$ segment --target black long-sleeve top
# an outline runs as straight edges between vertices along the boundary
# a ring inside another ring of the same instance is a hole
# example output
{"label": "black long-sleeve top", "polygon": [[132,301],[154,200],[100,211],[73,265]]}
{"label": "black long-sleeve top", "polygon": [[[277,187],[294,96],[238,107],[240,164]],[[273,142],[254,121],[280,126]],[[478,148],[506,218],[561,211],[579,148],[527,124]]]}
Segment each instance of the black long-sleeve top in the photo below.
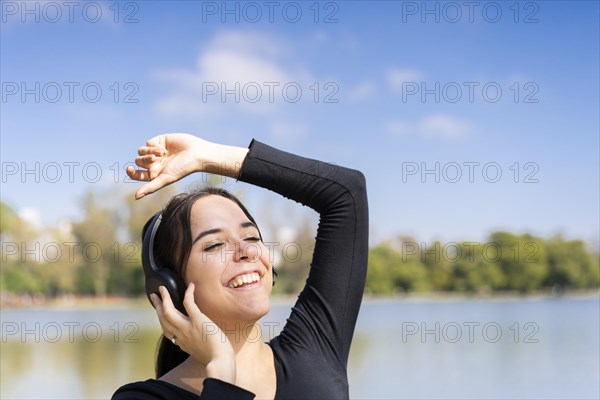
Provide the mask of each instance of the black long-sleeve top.
{"label": "black long-sleeve top", "polygon": [[[309,276],[281,333],[268,343],[273,350],[277,383],[275,399],[343,399],[349,397],[347,370],[348,356],[365,284],[368,252],[368,208],[364,176],[358,171],[290,154],[253,140],[240,172],[239,180],[269,189],[312,208],[320,214],[320,218]],[[163,381],[151,379],[122,386],[113,396],[113,400],[136,399],[198,399],[197,395]],[[200,399],[254,399],[253,393],[217,379],[206,378]]]}

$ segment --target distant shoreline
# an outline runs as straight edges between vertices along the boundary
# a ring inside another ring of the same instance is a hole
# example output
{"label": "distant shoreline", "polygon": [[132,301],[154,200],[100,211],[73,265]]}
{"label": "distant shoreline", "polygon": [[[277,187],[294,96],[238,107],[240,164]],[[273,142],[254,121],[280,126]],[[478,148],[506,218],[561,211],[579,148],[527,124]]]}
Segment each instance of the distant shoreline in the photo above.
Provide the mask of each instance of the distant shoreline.
{"label": "distant shoreline", "polygon": [[[479,301],[491,300],[496,301],[527,300],[540,300],[553,298],[580,299],[596,298],[600,299],[600,290],[569,290],[558,293],[548,290],[546,291],[538,291],[525,294],[516,291],[506,292],[495,292],[483,294],[444,292],[414,293],[381,296],[365,294],[363,298],[363,303],[374,303],[394,301],[419,302],[435,302],[466,301],[470,300]],[[97,297],[68,295],[50,298],[44,296],[10,295],[4,293],[0,295],[0,308],[7,309],[56,308],[73,308],[84,309],[138,307],[149,305],[145,296],[136,297],[114,296]],[[271,300],[272,305],[293,304],[297,298],[297,295],[272,295]]]}

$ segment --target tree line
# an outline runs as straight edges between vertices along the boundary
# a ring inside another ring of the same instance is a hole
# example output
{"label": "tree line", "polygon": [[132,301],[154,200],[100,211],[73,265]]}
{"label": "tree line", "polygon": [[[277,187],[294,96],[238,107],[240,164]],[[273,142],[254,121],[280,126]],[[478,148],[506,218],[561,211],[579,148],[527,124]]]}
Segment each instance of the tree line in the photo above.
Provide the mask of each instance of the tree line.
{"label": "tree line", "polygon": [[[140,254],[141,246],[140,235],[143,225],[159,206],[174,194],[174,189],[168,187],[155,194],[154,202],[133,202],[131,194],[88,192],[82,202],[82,218],[51,228],[36,227],[21,217],[10,205],[0,200],[0,235],[1,241],[0,288],[3,293],[41,295],[52,297],[68,294],[92,296],[140,296],[144,294],[144,281]],[[380,295],[415,292],[451,292],[486,293],[508,291],[529,292],[543,290],[596,289],[600,287],[600,259],[597,252],[587,248],[584,240],[569,240],[559,235],[548,238],[505,232],[494,232],[483,242],[422,242],[410,237],[396,237],[370,248],[366,293]],[[303,288],[308,273],[314,242],[314,228],[308,221],[297,228],[293,240],[275,241],[268,244],[275,254],[274,264],[279,272],[273,293],[296,294]]]}
{"label": "tree line", "polygon": [[530,234],[518,234],[499,231],[493,233],[483,242],[460,242],[442,243],[438,241],[429,244],[409,238],[400,238],[380,244],[370,249],[367,289],[373,293],[382,294],[413,292],[455,292],[484,293],[510,291],[525,293],[549,289],[560,292],[575,289],[594,289],[600,287],[600,267],[598,254],[587,248],[584,240],[568,240],[559,235],[548,238],[536,237]]}

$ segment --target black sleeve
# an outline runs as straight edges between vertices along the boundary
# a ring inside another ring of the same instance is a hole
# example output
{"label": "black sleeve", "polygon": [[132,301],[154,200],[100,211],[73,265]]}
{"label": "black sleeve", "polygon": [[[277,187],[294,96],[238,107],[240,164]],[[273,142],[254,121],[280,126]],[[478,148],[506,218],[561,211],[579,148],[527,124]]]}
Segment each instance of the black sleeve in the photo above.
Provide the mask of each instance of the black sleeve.
{"label": "black sleeve", "polygon": [[166,382],[152,379],[142,382],[137,382],[125,385],[117,390],[112,396],[112,400],[168,400],[172,399],[191,400],[213,400],[217,399],[222,400],[232,399],[239,400],[253,400],[255,395],[251,392],[229,383],[213,378],[206,378],[203,383],[203,389],[200,397],[179,387]]}
{"label": "black sleeve", "polygon": [[358,171],[298,156],[278,150],[253,140],[241,170],[239,180],[269,189],[312,208],[320,214],[320,219],[310,271],[305,285],[280,336],[284,339],[322,355],[326,361],[336,363],[336,367],[346,368],[350,346],[365,286],[368,251],[368,210],[365,177]]}
{"label": "black sleeve", "polygon": [[223,400],[228,399],[251,400],[256,396],[251,392],[230,383],[225,382],[218,379],[210,378],[206,378],[203,383],[203,389],[199,400]]}

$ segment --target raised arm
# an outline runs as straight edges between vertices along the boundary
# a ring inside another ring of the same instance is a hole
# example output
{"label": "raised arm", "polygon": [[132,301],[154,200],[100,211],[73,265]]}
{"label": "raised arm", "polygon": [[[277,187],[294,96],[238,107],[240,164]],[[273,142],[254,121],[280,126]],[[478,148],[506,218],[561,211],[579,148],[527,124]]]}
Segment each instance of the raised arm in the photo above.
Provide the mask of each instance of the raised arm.
{"label": "raised arm", "polygon": [[345,368],[352,338],[363,294],[366,276],[368,249],[368,208],[364,175],[358,171],[302,157],[278,150],[253,140],[243,166],[239,179],[274,191],[312,208],[320,214],[320,219],[312,262],[307,282],[295,305],[281,336],[298,345],[322,355],[324,359],[339,363]]}
{"label": "raised arm", "polygon": [[135,194],[138,199],[194,172],[206,172],[224,175],[266,188],[310,207],[321,215],[309,277],[281,336],[289,342],[323,355],[325,359],[345,368],[363,293],[366,276],[368,249],[368,209],[364,176],[358,171],[298,156],[275,149],[256,141],[252,142],[249,149],[215,144],[187,134],[171,134],[158,136],[148,141],[147,146],[140,148],[136,164],[144,170],[127,169],[127,173],[133,179],[147,181]]}

